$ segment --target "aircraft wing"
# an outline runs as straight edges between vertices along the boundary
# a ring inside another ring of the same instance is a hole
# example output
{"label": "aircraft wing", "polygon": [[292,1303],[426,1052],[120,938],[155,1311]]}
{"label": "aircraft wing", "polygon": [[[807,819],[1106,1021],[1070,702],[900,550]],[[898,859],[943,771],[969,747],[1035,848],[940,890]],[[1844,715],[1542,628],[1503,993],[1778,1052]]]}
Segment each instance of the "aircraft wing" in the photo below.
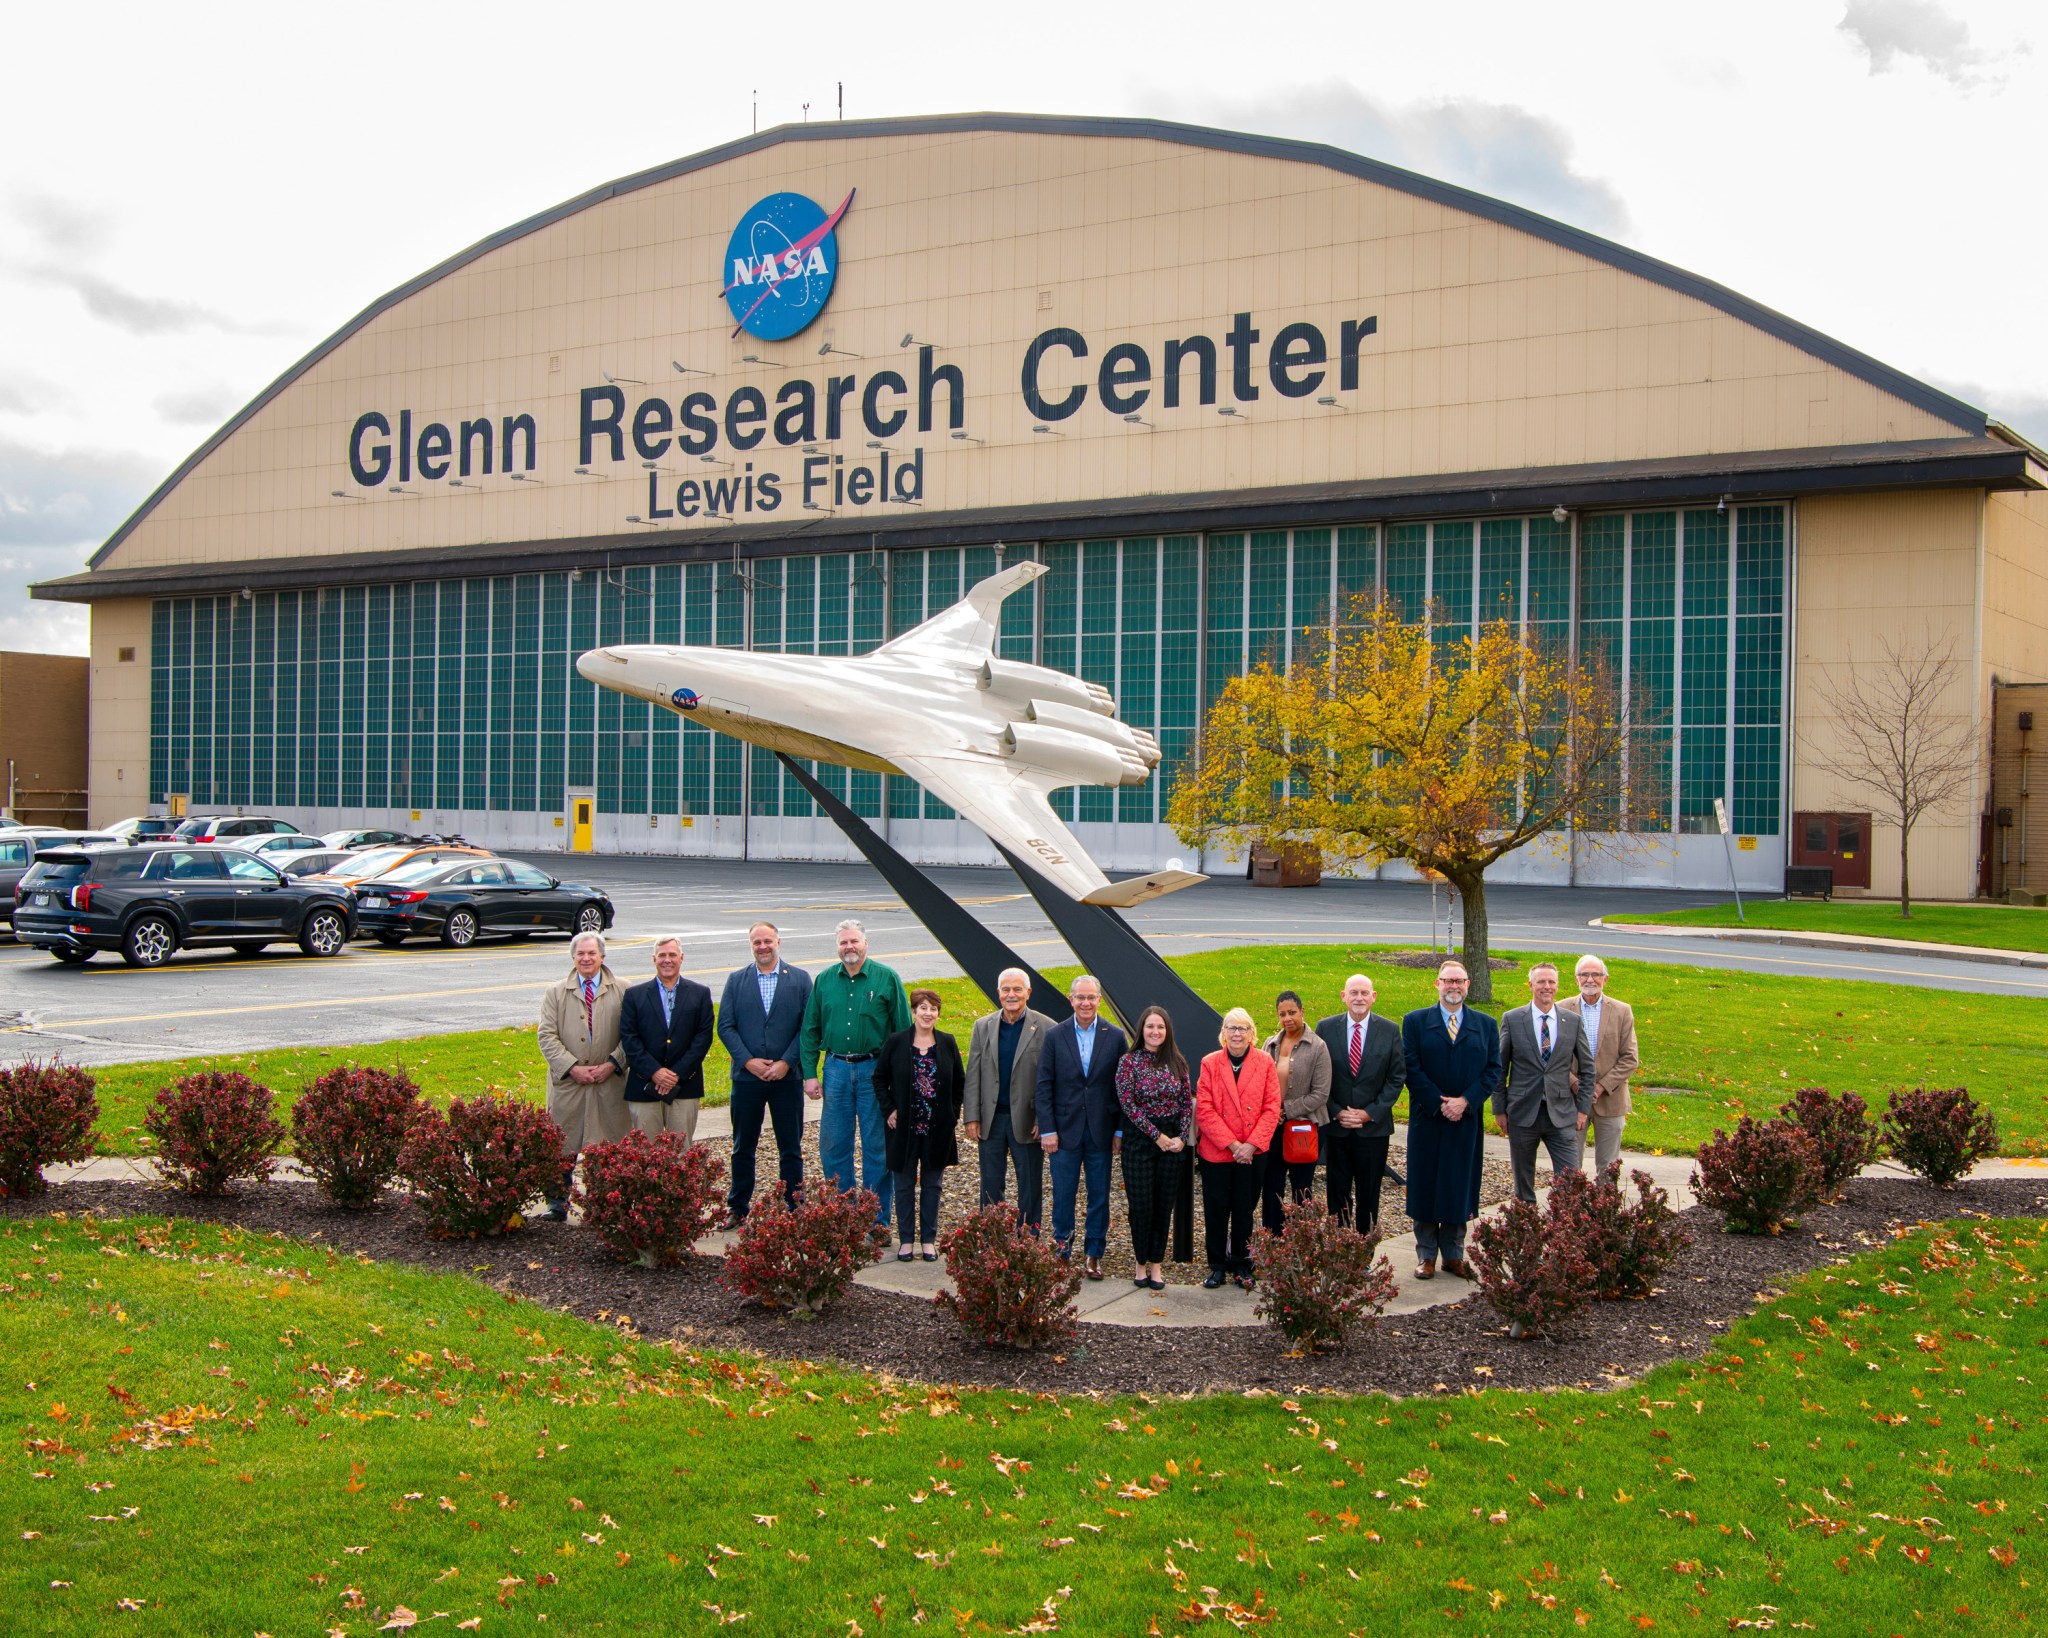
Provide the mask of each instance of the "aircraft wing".
{"label": "aircraft wing", "polygon": [[956,755],[911,756],[892,754],[894,764],[990,836],[991,840],[1030,864],[1076,900],[1127,908],[1205,880],[1204,876],[1183,870],[1164,870],[1113,884],[1097,866],[1049,804],[1046,776],[986,756]]}

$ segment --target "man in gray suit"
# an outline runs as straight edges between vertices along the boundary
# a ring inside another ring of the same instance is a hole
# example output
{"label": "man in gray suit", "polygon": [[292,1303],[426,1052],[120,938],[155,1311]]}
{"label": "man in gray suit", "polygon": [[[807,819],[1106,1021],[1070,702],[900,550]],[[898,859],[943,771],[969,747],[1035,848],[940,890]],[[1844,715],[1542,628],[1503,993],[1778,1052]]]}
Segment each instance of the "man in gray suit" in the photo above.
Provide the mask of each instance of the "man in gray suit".
{"label": "man in gray suit", "polygon": [[966,1135],[980,1146],[980,1206],[1005,1201],[1008,1167],[1014,1162],[1017,1174],[1017,1205],[1021,1221],[1035,1234],[1041,1222],[1044,1157],[1040,1147],[1035,1104],[1038,1061],[1045,1034],[1056,1021],[1028,1006],[1030,978],[1014,967],[998,977],[999,1011],[978,1019],[971,1030],[962,1108]]}
{"label": "man in gray suit", "polygon": [[1528,974],[1531,1003],[1505,1013],[1500,1027],[1503,1074],[1492,1104],[1498,1128],[1508,1138],[1515,1194],[1521,1200],[1534,1204],[1535,1155],[1539,1144],[1548,1151],[1553,1172],[1579,1169],[1584,1133],[1593,1104],[1596,1085],[1592,1047],[1579,1017],[1556,1007],[1560,976],[1554,964],[1538,963]]}

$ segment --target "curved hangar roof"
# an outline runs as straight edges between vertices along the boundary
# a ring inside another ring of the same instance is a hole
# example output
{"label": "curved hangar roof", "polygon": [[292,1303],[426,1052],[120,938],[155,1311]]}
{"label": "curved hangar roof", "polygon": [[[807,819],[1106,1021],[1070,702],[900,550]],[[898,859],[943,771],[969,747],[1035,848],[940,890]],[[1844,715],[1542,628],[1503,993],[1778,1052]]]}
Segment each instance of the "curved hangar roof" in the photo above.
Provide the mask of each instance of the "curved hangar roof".
{"label": "curved hangar roof", "polygon": [[[1329,147],[1150,121],[966,115],[786,126],[594,189],[471,247],[377,301],[295,365],[187,459],[92,558],[92,572],[43,585],[40,595],[79,599],[236,585],[387,578],[451,563],[497,569],[735,549],[734,542],[961,542],[1075,529],[1196,527],[1224,511],[1236,527],[1520,505],[1950,482],[1999,487],[2028,483],[2024,452],[1988,435],[1983,413],[1717,284],[1523,209]],[[820,215],[851,199],[833,232],[837,276],[816,318],[785,340],[736,331],[725,294],[736,225],[774,193],[802,194]]]}

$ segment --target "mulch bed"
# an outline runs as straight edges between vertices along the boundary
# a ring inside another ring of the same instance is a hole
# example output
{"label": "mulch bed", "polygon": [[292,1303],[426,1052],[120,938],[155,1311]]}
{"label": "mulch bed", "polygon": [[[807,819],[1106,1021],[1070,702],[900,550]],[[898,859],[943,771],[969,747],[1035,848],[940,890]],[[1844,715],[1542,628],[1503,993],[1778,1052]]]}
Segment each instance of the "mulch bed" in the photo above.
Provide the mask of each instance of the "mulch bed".
{"label": "mulch bed", "polygon": [[627,1314],[643,1336],[840,1364],[920,1380],[1004,1389],[1179,1394],[1251,1389],[1429,1394],[1480,1386],[1613,1388],[1674,1357],[1700,1354],[1758,1299],[1812,1268],[1884,1244],[1894,1227],[1970,1214],[2004,1216],[2048,1213],[2048,1188],[2032,1179],[1971,1181],[1946,1192],[1917,1181],[1862,1179],[1851,1184],[1841,1205],[1812,1210],[1801,1227],[1775,1239],[1723,1234],[1717,1213],[1698,1207],[1683,1216],[1696,1241],[1673,1267],[1662,1290],[1644,1301],[1595,1305],[1558,1341],[1512,1342],[1504,1325],[1477,1296],[1450,1306],[1385,1319],[1344,1354],[1291,1360],[1277,1334],[1261,1326],[1142,1330],[1087,1324],[1061,1354],[1016,1354],[964,1342],[955,1326],[922,1300],[857,1287],[826,1317],[800,1323],[741,1304],[718,1284],[711,1258],[655,1273],[610,1261],[590,1234],[542,1221],[502,1240],[437,1242],[404,1200],[357,1214],[330,1208],[307,1183],[249,1185],[230,1200],[205,1201],[134,1183],[68,1183],[35,1198],[0,1200],[0,1215],[23,1217],[54,1211],[168,1215],[321,1241],[343,1251],[476,1277],[539,1304],[587,1316]]}

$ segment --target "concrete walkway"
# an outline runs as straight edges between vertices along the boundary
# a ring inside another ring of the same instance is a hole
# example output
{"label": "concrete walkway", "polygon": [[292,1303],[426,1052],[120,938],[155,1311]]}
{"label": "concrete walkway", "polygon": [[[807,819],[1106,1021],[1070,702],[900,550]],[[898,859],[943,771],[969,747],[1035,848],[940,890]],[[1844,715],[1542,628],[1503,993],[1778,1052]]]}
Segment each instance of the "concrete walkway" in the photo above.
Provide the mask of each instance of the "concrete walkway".
{"label": "concrete walkway", "polygon": [[1823,932],[1741,927],[1712,927],[1614,922],[1598,916],[1587,923],[1589,927],[1620,935],[1691,938],[1868,953],[1888,953],[1942,958],[1957,961],[2048,970],[2048,954],[1996,948]]}
{"label": "concrete walkway", "polygon": [[[1262,1323],[1254,1313],[1255,1296],[1231,1285],[1210,1292],[1197,1285],[1169,1283],[1165,1292],[1136,1291],[1125,1276],[1084,1283],[1074,1302],[1083,1323],[1164,1328],[1250,1325]],[[1477,1286],[1441,1273],[1427,1283],[1414,1278],[1416,1247],[1412,1233],[1385,1240],[1383,1247],[1400,1289],[1385,1311],[1396,1316],[1454,1303],[1476,1294]],[[898,1263],[892,1255],[856,1276],[857,1282],[873,1288],[928,1299],[946,1286],[944,1263]],[[1624,1150],[1623,1173],[1641,1169],[1668,1192],[1673,1209],[1683,1210],[1696,1203],[1690,1185],[1695,1160],[1689,1155],[1656,1155]],[[51,1182],[90,1181],[156,1183],[155,1163],[145,1157],[101,1157],[73,1165],[53,1165],[44,1169]],[[1974,1178],[2025,1177],[2048,1178],[2048,1157],[1983,1162],[1970,1174]],[[699,1137],[730,1137],[730,1113],[721,1108],[703,1111],[698,1128]],[[706,1236],[697,1243],[699,1253],[722,1257],[736,1236],[723,1230]],[[1912,1175],[1893,1162],[1879,1162],[1862,1174],[1890,1179]],[[1489,1133],[1484,1139],[1487,1158],[1507,1161],[1507,1140]],[[306,1174],[290,1159],[280,1159],[272,1174],[279,1179],[302,1180]],[[806,1121],[815,1121],[819,1105],[806,1102]]]}

